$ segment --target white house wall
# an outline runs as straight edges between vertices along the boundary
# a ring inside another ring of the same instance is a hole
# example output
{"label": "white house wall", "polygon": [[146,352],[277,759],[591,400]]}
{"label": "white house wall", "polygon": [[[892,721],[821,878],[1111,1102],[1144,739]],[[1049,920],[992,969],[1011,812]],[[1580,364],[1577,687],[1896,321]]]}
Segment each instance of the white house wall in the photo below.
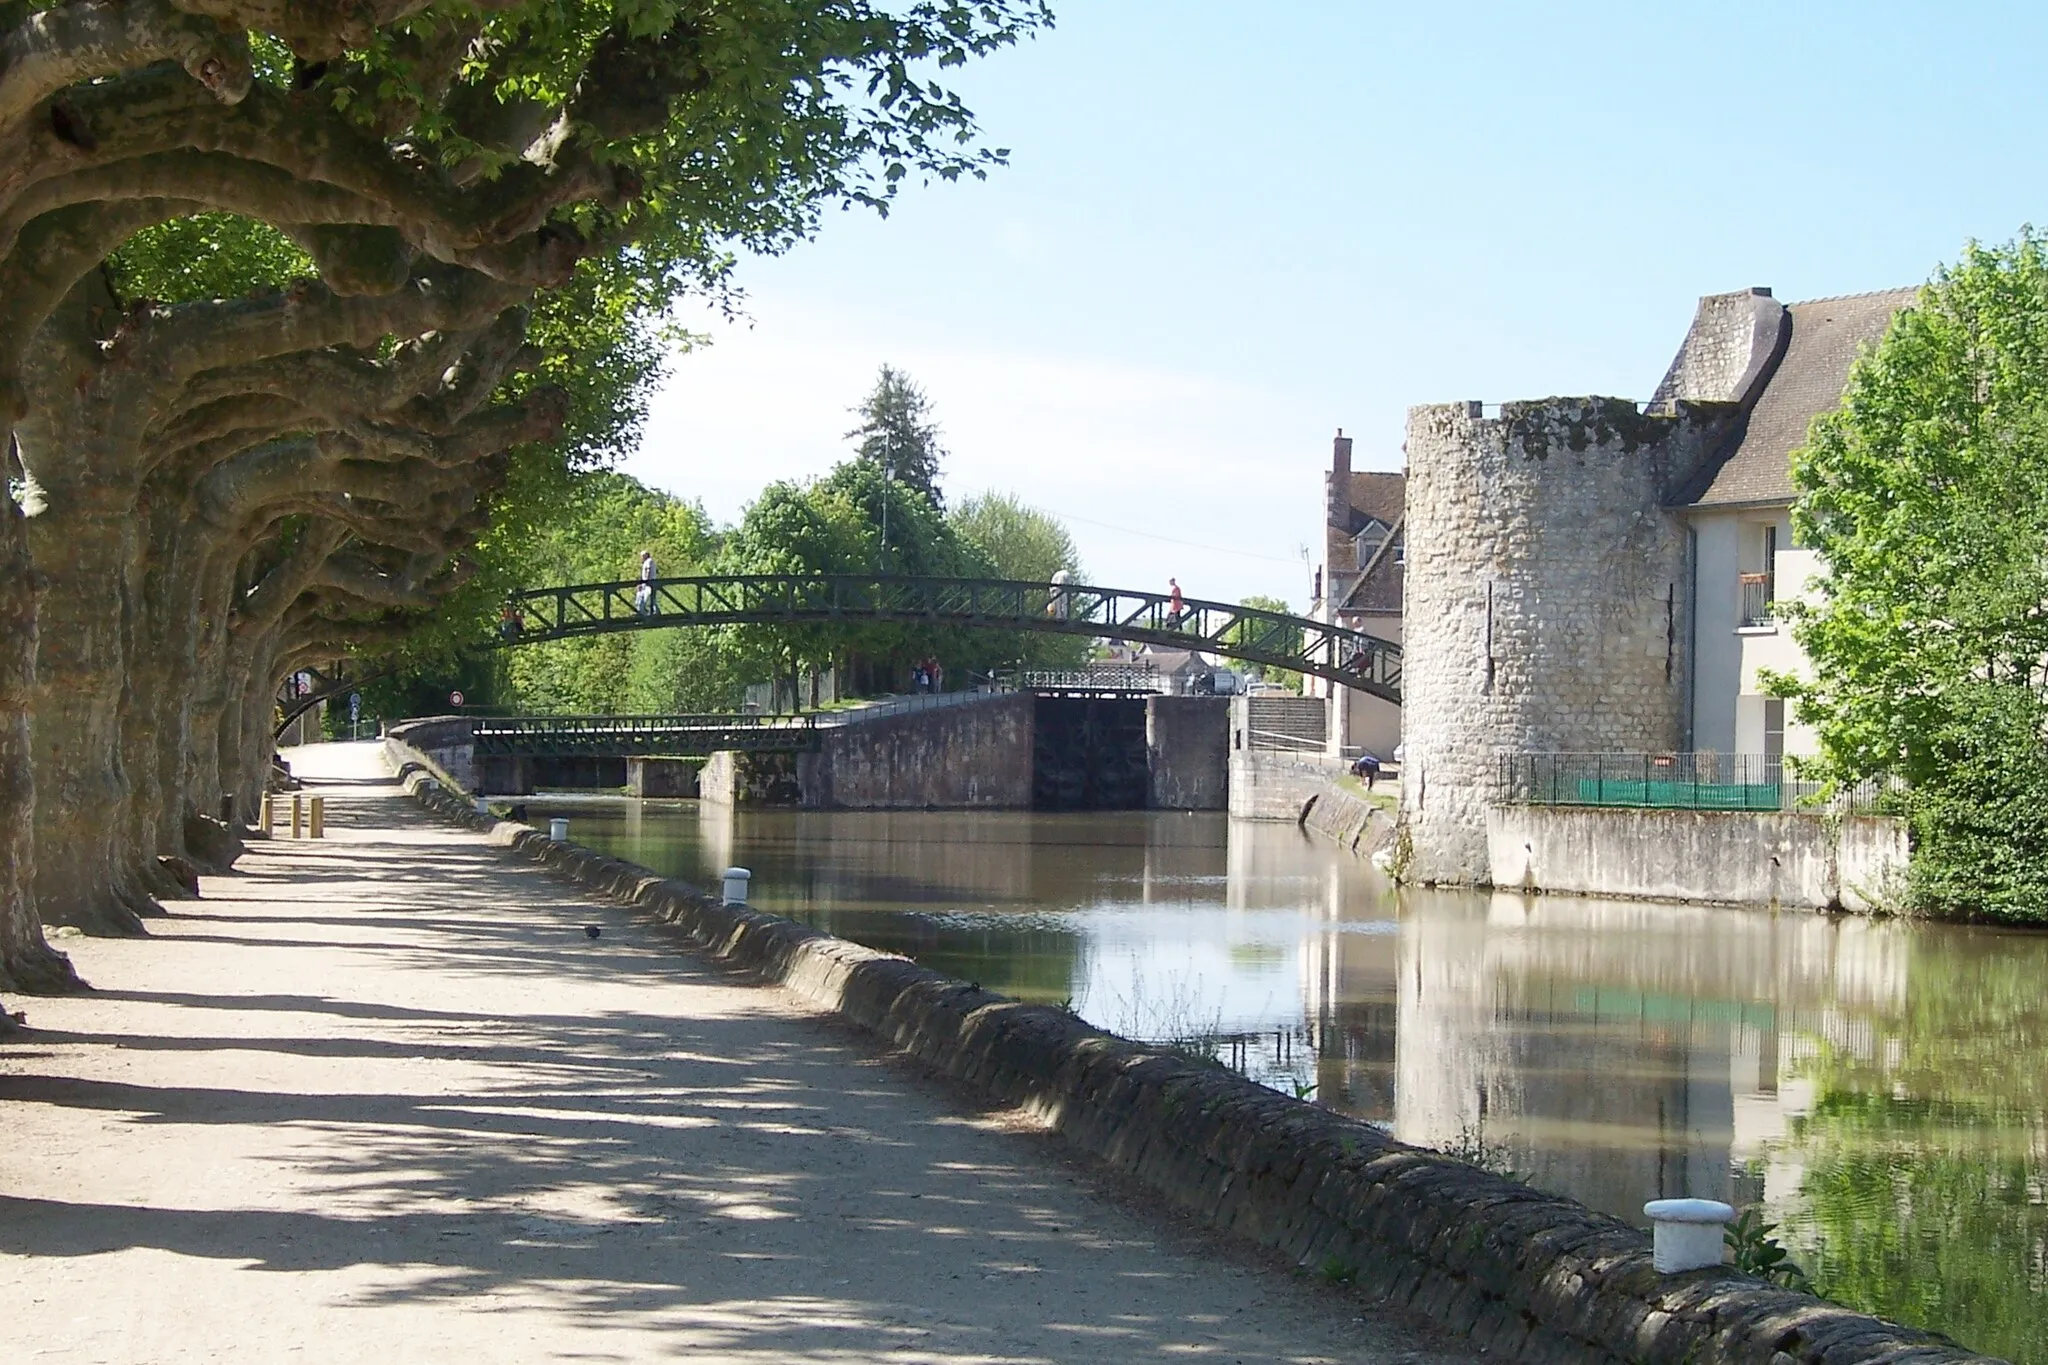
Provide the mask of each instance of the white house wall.
{"label": "white house wall", "polygon": [[1737,697],[1741,691],[1742,659],[1737,633],[1740,621],[1739,566],[1740,518],[1734,513],[1694,515],[1695,625],[1691,748],[1701,752],[1737,752]]}
{"label": "white house wall", "polygon": [[[1740,613],[1740,573],[1760,568],[1756,549],[1762,525],[1777,525],[1776,586],[1777,598],[1810,597],[1809,582],[1819,571],[1817,556],[1810,550],[1793,548],[1789,511],[1696,511],[1690,519],[1694,534],[1695,590],[1695,630],[1693,672],[1692,747],[1701,752],[1763,753],[1765,718],[1762,675],[1766,670],[1803,677],[1810,675],[1805,657],[1785,624],[1743,628]],[[1795,755],[1814,752],[1813,731],[1793,721],[1788,704],[1783,752]]]}
{"label": "white house wall", "polygon": [[[1762,676],[1765,671],[1807,678],[1812,675],[1806,656],[1793,638],[1790,627],[1781,623],[1770,628],[1746,631],[1741,634],[1740,689],[1744,696],[1761,697],[1764,692]],[[1777,552],[1776,568],[1779,599],[1811,600],[1810,582],[1820,571],[1818,556],[1812,550],[1783,548]],[[1793,706],[1787,703],[1783,752],[1791,756],[1815,753],[1818,743],[1810,727],[1799,725],[1793,718]],[[1790,544],[1789,520],[1780,526],[1781,545]],[[1745,752],[1761,752],[1760,735],[1758,746]]]}

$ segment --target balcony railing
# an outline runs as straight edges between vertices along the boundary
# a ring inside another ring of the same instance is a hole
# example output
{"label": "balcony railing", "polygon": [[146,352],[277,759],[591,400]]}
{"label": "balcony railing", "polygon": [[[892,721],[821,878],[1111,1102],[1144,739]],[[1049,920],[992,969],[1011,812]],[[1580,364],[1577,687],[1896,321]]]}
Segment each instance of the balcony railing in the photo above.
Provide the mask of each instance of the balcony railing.
{"label": "balcony railing", "polygon": [[1775,585],[1773,572],[1743,573],[1739,576],[1740,594],[1740,625],[1746,628],[1768,626],[1774,623]]}

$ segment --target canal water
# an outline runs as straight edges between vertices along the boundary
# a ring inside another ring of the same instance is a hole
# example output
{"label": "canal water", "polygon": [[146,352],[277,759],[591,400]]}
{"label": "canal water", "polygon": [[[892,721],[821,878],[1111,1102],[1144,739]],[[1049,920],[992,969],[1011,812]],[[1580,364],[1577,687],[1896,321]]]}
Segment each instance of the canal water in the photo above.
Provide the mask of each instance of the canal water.
{"label": "canal water", "polygon": [[733,863],[754,871],[752,903],[1027,1000],[1060,1004],[1125,1035],[1198,1048],[1270,1085],[1385,1126],[1404,1141],[1444,1148],[1638,1222],[1644,1200],[1688,1194],[1764,1203],[1782,1239],[1827,1294],[1857,1308],[1936,1328],[1981,1351],[2048,1364],[2048,935],[1931,924],[1556,897],[1395,890],[1365,862],[1291,827],[1186,813],[736,812],[696,804],[572,798],[529,802],[531,817],[568,814],[575,840],[704,885]]}

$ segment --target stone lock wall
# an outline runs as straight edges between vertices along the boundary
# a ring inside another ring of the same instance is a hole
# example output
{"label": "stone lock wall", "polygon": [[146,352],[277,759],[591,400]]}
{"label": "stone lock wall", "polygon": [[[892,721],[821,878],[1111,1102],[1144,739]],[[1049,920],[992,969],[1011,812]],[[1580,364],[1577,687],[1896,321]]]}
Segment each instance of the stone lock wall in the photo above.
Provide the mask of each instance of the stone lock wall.
{"label": "stone lock wall", "polygon": [[698,775],[699,795],[705,802],[716,805],[749,805],[798,806],[801,794],[797,754],[782,752],[742,752],[726,750],[709,755]]}
{"label": "stone lock wall", "polygon": [[1646,414],[1624,399],[1574,398],[1505,404],[1492,419],[1473,403],[1420,407],[1409,414],[1405,593],[1403,823],[1407,843],[1402,873],[1422,882],[1482,883],[1488,880],[1487,811],[1494,795],[1497,756],[1504,751],[1671,751],[1682,744],[1689,614],[1683,525],[1663,510],[1667,490],[1689,472],[1726,414],[1679,402],[1670,413]]}
{"label": "stone lock wall", "polygon": [[1033,697],[1022,694],[993,694],[958,704],[909,712],[823,729],[817,751],[796,756],[802,806],[826,809],[1021,808],[1030,805]]}
{"label": "stone lock wall", "polygon": [[1151,782],[1148,804],[1153,809],[1222,810],[1228,807],[1231,698],[1156,696],[1145,701],[1146,730]]}

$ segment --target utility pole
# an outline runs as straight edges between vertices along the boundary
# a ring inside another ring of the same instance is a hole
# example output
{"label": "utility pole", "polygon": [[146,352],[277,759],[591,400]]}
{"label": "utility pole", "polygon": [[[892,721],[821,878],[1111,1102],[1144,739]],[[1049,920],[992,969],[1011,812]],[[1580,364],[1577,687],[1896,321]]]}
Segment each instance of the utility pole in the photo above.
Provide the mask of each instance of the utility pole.
{"label": "utility pole", "polygon": [[893,470],[893,437],[885,431],[884,436],[884,485],[882,493],[881,538],[881,561],[878,565],[878,572],[886,572],[886,559],[890,492]]}

